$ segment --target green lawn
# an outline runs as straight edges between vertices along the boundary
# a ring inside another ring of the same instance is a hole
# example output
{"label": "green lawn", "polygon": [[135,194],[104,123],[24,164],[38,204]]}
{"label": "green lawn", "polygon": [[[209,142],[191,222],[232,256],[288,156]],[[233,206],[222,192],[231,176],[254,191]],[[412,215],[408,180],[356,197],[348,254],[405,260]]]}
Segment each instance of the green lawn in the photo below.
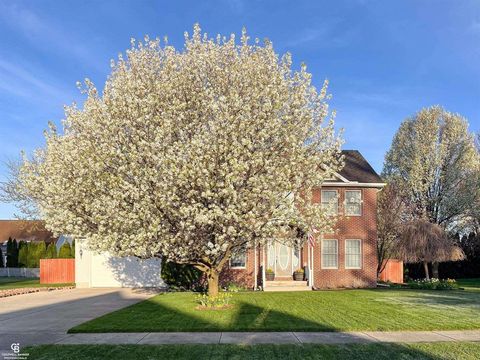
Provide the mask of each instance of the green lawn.
{"label": "green lawn", "polygon": [[26,278],[4,277],[0,277],[0,290],[12,289],[17,288],[31,288],[42,287],[65,286],[70,286],[75,284],[40,284],[40,280],[37,278]]}
{"label": "green lawn", "polygon": [[461,287],[473,290],[477,290],[480,291],[480,278],[472,278],[470,279],[458,279],[457,281],[458,283]]}
{"label": "green lawn", "polygon": [[449,343],[394,344],[360,344],[338,345],[314,345],[310,344],[298,345],[256,345],[252,346],[232,345],[163,345],[159,346],[141,345],[48,345],[32,347],[22,349],[22,353],[30,353],[29,360],[45,360],[68,359],[84,360],[91,359],[113,360],[120,359],[124,360],[149,359],[275,359],[348,359],[365,360],[386,359],[393,360],[400,359],[405,360],[438,359],[477,359],[480,352],[480,343],[465,343],[451,342]]}
{"label": "green lawn", "polygon": [[164,293],[142,302],[76,326],[69,332],[151,332],[174,331],[367,331],[480,329],[480,289],[473,286],[464,290],[446,291],[390,289],[371,289],[299,292],[240,292],[233,295],[233,308],[226,310],[195,310],[195,295],[191,293]]}

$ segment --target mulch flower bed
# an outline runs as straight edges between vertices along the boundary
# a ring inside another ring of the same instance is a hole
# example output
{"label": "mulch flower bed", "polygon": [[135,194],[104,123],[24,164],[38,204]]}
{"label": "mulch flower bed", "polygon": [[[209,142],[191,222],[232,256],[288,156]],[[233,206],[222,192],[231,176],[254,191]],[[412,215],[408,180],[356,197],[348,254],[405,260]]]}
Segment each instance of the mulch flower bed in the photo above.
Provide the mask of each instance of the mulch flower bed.
{"label": "mulch flower bed", "polygon": [[73,289],[76,287],[74,286],[65,286],[61,287],[49,287],[27,288],[22,288],[10,289],[0,290],[0,298],[12,296],[25,294],[38,292],[45,291],[51,291],[60,290]]}
{"label": "mulch flower bed", "polygon": [[210,310],[224,310],[232,308],[235,305],[231,304],[224,304],[226,305],[214,306],[203,306],[199,305],[195,307],[195,310],[201,310],[199,311]]}

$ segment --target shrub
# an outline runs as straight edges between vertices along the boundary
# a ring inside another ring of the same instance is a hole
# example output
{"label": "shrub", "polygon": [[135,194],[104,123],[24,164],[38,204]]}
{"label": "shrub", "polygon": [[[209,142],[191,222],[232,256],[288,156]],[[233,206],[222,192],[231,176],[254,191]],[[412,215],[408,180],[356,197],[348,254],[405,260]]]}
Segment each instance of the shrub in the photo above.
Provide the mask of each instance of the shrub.
{"label": "shrub", "polygon": [[69,242],[67,241],[65,241],[63,245],[60,247],[58,255],[58,258],[71,258],[71,247]]}
{"label": "shrub", "polygon": [[202,308],[213,308],[211,309],[219,308],[228,307],[230,301],[232,297],[232,295],[228,293],[222,292],[224,293],[220,293],[216,296],[210,296],[206,294],[200,294],[196,296],[196,299]]}
{"label": "shrub", "polygon": [[266,271],[266,273],[273,274],[274,274],[274,270],[270,268],[267,268]]}
{"label": "shrub", "polygon": [[204,280],[201,271],[193,267],[192,265],[180,264],[162,259],[162,265],[161,274],[163,281],[173,289],[199,291],[205,290]]}
{"label": "shrub", "polygon": [[245,287],[232,282],[226,285],[224,289],[228,292],[234,292],[245,291],[246,289]]}
{"label": "shrub", "polygon": [[71,258],[75,258],[75,240],[73,240],[71,246]]}
{"label": "shrub", "polygon": [[299,268],[294,271],[296,273],[304,273],[304,269],[303,268]]}
{"label": "shrub", "polygon": [[456,281],[453,279],[440,280],[435,278],[429,280],[425,279],[416,280],[412,280],[408,282],[408,286],[413,289],[417,289],[438,290],[445,290],[458,289],[459,287]]}

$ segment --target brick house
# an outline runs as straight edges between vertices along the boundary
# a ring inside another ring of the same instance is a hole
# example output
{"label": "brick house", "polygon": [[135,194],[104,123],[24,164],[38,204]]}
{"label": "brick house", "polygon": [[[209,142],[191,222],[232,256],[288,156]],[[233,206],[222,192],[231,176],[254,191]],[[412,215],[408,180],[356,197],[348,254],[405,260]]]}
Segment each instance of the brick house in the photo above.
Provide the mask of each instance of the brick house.
{"label": "brick house", "polygon": [[[221,283],[224,285],[230,282],[239,283],[248,288],[261,288],[266,291],[273,290],[304,290],[316,288],[375,287],[377,279],[376,271],[377,267],[376,246],[377,237],[376,226],[376,204],[377,194],[385,184],[380,177],[360,153],[355,150],[341,151],[345,158],[345,166],[334,178],[324,182],[322,187],[314,190],[313,201],[324,205],[332,215],[339,217],[333,234],[317,234],[314,248],[306,245],[301,248],[295,248],[276,240],[264,246],[249,250],[241,254],[236,254],[221,274]],[[304,281],[293,281],[293,272],[300,268],[304,269]],[[267,281],[266,269],[274,270],[275,276],[274,281]]]}

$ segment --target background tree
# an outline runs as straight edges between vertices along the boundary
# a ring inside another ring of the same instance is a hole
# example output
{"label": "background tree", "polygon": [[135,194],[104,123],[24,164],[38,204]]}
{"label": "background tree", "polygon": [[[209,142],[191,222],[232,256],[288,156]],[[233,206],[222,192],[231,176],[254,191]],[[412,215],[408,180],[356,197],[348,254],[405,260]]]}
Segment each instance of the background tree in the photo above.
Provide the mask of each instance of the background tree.
{"label": "background tree", "polygon": [[30,268],[37,268],[40,266],[39,265],[40,243],[34,242],[31,242],[27,243],[27,267]]}
{"label": "background tree", "polygon": [[19,249],[18,266],[21,267],[28,267],[28,243],[27,243],[24,241],[20,241],[19,244]]}
{"label": "background tree", "polygon": [[33,158],[25,159],[14,187],[26,197],[34,199],[48,228],[56,233],[88,238],[90,249],[110,252],[121,256],[132,255],[144,258],[164,256],[177,263],[190,264],[207,274],[210,295],[217,295],[219,273],[234,251],[270,239],[280,232],[307,233],[313,226],[321,232],[329,232],[333,220],[311,201],[311,191],[341,167],[340,146],[341,140],[335,135],[333,117],[328,108],[327,85],[317,91],[305,66],[294,72],[289,54],[279,58],[270,42],[250,44],[244,31],[239,44],[234,37],[210,39],[195,25],[192,37],[185,35],[185,46],[182,52],[149,38],[133,47],[116,62],[101,95],[90,81],[86,79],[86,100],[81,108],[67,107],[62,133],[51,126],[46,136],[46,147],[35,152]]}
{"label": "background tree", "polygon": [[384,187],[378,195],[377,202],[377,258],[378,262],[377,267],[377,276],[383,271],[386,265],[386,260],[398,257],[399,255],[400,237],[403,225],[411,218],[410,206],[408,200],[405,196],[400,184],[395,182],[391,182]]}
{"label": "background tree", "polygon": [[71,253],[71,248],[70,243],[66,241],[60,248],[58,254],[58,258],[64,259],[73,257],[72,256]]}
{"label": "background tree", "polygon": [[430,279],[428,267],[428,263],[435,263],[447,261],[454,261],[463,260],[465,256],[462,250],[451,240],[443,229],[439,225],[431,223],[426,220],[417,220],[409,221],[403,228],[400,241],[399,252],[404,261],[412,263],[423,263],[426,279]]}
{"label": "background tree", "polygon": [[3,268],[4,266],[4,259],[2,250],[0,248],[0,268]]}
{"label": "background tree", "polygon": [[7,267],[18,267],[18,245],[16,239],[9,238],[7,242]]}
{"label": "background tree", "polygon": [[[388,180],[400,183],[413,207],[412,213],[416,218],[425,219],[433,224],[437,224],[447,231],[455,231],[457,226],[462,226],[471,218],[470,211],[471,207],[477,207],[480,202],[478,187],[478,170],[480,166],[479,154],[474,142],[474,135],[468,131],[468,122],[462,116],[446,111],[439,106],[421,109],[415,116],[404,121],[395,135],[391,148],[387,153],[384,169],[384,174]],[[434,261],[433,266],[434,276],[438,277],[438,263]]]}
{"label": "background tree", "polygon": [[57,258],[57,254],[56,245],[54,242],[50,242],[52,243],[49,243],[46,249],[46,253],[45,258],[48,259],[53,259]]}

